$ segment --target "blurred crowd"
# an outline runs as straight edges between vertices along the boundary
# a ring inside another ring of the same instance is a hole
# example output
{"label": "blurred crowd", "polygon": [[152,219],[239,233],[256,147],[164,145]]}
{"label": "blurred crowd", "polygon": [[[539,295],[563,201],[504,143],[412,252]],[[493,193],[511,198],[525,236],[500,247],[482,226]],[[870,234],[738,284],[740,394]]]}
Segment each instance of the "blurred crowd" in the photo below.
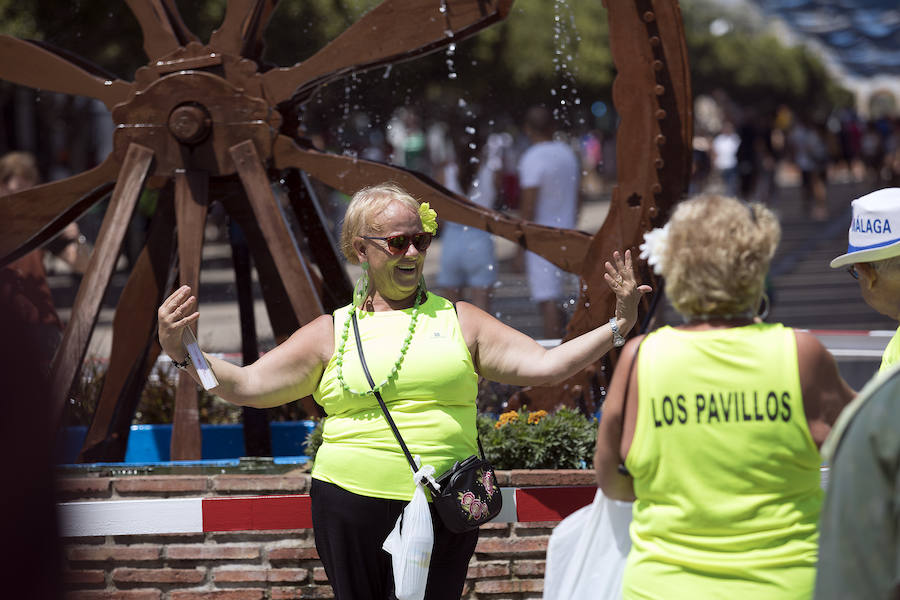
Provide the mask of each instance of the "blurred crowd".
{"label": "blurred crowd", "polygon": [[[430,106],[410,105],[399,107],[383,122],[364,112],[356,112],[348,117],[344,126],[316,126],[315,131],[304,132],[320,150],[393,164],[425,174],[451,191],[472,198],[483,184],[478,173],[487,168],[499,174],[498,194],[491,208],[516,210],[519,191],[516,172],[518,161],[530,144],[524,125],[524,113],[478,118],[474,114]],[[561,127],[555,131],[554,139],[568,144],[580,159],[582,167],[581,191],[587,199],[598,198],[610,189],[605,184],[615,179],[615,137],[613,132],[582,125],[577,127]]]}
{"label": "blurred crowd", "polygon": [[691,192],[701,192],[711,187],[747,201],[777,202],[779,187],[800,186],[805,210],[812,220],[826,220],[829,216],[825,200],[828,183],[864,182],[873,189],[900,185],[900,116],[887,116],[865,119],[852,109],[842,108],[820,118],[795,112],[784,106],[769,114],[762,114],[751,108],[735,108],[724,111],[700,98],[697,103]]}

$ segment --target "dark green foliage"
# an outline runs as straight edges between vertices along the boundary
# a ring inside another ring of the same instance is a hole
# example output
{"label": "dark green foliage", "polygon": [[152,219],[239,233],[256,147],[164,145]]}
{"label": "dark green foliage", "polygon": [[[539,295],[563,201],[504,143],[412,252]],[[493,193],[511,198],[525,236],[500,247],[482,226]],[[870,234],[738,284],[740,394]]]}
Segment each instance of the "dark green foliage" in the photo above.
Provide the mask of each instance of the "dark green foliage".
{"label": "dark green foliage", "polygon": [[321,446],[324,421],[324,420],[318,420],[316,426],[308,435],[306,439],[306,445],[304,451],[306,455],[310,457],[310,462],[314,461],[317,450]]}
{"label": "dark green foliage", "polygon": [[[384,67],[323,87],[307,105],[306,118],[309,130],[326,129],[344,120],[346,104],[367,112],[377,121],[386,118],[397,105],[416,105],[426,113],[429,106],[443,119],[459,98],[465,98],[469,109],[483,119],[516,116],[536,101],[559,106],[562,99],[568,101],[562,115],[576,127],[594,100],[609,102],[615,70],[611,58],[606,12],[601,2],[548,2],[544,0],[516,0],[509,18],[458,44],[452,57],[445,50],[393,66],[387,78]],[[708,0],[683,0],[681,4],[695,96],[722,91],[739,103],[767,110],[771,103],[806,109],[853,101],[824,69],[822,62],[801,47],[790,47],[749,10]],[[18,1],[0,0],[0,32],[46,41],[81,56],[129,81],[137,68],[147,63],[138,21],[121,0],[66,3],[53,0]],[[381,0],[308,0],[278,3],[264,36],[263,62],[270,66],[289,66],[309,58],[376,5]],[[184,23],[204,44],[220,24],[225,12],[226,0],[177,1]],[[725,17],[734,27],[728,34],[716,36],[710,33],[710,22]],[[450,78],[449,58],[456,78]]]}
{"label": "dark green foliage", "polygon": [[530,412],[521,408],[518,412],[504,413],[497,421],[485,416],[478,417],[478,427],[487,458],[496,469],[581,469],[592,468],[593,456],[596,438],[597,424],[595,419],[587,419],[578,411],[568,408],[560,408],[555,413],[539,416],[544,411]]}

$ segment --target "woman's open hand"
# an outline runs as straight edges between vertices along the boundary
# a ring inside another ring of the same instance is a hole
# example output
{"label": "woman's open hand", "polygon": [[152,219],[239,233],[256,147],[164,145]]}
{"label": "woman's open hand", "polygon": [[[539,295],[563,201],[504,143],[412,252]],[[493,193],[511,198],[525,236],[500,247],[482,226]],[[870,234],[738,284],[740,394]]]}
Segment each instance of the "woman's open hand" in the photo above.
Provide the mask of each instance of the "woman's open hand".
{"label": "woman's open hand", "polygon": [[181,287],[168,297],[158,309],[158,335],[163,351],[175,360],[182,361],[187,354],[182,345],[182,335],[184,328],[198,320],[199,314],[196,309],[197,299],[191,293],[191,288],[186,285]]}
{"label": "woman's open hand", "polygon": [[626,320],[629,330],[637,320],[637,306],[643,294],[651,292],[652,288],[648,285],[638,284],[635,278],[630,250],[626,250],[623,257],[618,251],[614,252],[613,258],[615,265],[608,261],[604,264],[608,273],[604,273],[604,278],[616,296],[616,307],[615,316]]}

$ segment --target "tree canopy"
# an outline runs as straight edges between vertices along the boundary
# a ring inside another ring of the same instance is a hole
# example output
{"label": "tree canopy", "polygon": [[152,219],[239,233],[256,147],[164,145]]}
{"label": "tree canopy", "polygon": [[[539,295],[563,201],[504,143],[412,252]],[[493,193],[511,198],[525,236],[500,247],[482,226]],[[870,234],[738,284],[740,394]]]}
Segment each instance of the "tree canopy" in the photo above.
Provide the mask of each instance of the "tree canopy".
{"label": "tree canopy", "polygon": [[[439,108],[457,106],[461,98],[473,116],[494,118],[506,113],[518,113],[532,103],[543,103],[557,107],[563,120],[574,126],[591,125],[590,105],[598,99],[608,104],[615,71],[609,49],[607,19],[602,3],[567,0],[517,0],[508,19],[453,47],[416,60],[332,84],[319,93],[318,106],[349,103],[367,111],[382,112],[399,105],[427,103]],[[831,78],[820,60],[802,47],[786,45],[763,24],[734,9],[730,12],[709,0],[684,0],[682,5],[695,96],[720,90],[737,103],[770,109],[781,103],[796,108],[828,108],[851,103],[850,95]],[[89,60],[120,77],[131,80],[135,70],[146,62],[138,23],[122,0],[95,0],[73,3],[52,0],[33,0],[28,3],[0,0],[0,31],[15,36],[46,41]],[[306,59],[379,2],[375,0],[281,0],[266,31],[264,60],[271,65],[287,66]],[[188,27],[204,42],[223,19],[226,0],[183,0],[177,3]],[[728,32],[713,32],[712,22],[726,19]]]}

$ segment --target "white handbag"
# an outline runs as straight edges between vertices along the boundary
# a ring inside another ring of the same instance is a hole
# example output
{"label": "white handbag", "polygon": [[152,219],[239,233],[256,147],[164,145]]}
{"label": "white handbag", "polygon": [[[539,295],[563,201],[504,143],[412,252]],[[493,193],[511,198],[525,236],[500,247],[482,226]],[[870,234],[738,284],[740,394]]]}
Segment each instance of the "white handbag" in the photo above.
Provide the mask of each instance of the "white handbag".
{"label": "white handbag", "polygon": [[621,598],[622,578],[626,559],[631,547],[629,531],[632,515],[632,502],[611,500],[598,488],[593,503],[578,510],[564,519],[555,527],[548,544],[543,595],[543,600],[617,600]]}

